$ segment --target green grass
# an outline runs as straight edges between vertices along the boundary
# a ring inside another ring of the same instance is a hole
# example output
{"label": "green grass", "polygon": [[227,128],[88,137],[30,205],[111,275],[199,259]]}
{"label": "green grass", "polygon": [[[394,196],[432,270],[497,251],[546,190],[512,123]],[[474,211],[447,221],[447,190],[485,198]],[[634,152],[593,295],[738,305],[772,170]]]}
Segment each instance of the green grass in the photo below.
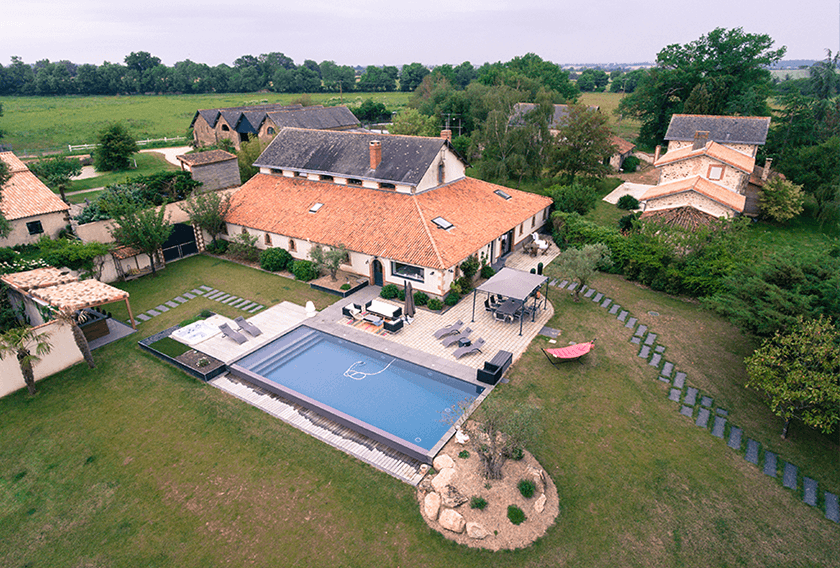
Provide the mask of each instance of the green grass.
{"label": "green grass", "polygon": [[[836,566],[836,544],[840,528],[727,447],[678,413],[652,368],[636,356],[628,330],[590,302],[574,303],[568,294],[550,293],[556,312],[549,325],[562,331],[557,344],[599,337],[595,350],[582,361],[554,369],[538,349],[549,344],[539,337],[492,395],[514,403],[529,401],[541,408],[541,432],[531,450],[558,486],[561,515],[543,538],[527,549],[509,553],[493,553],[457,546],[425,525],[412,488],[159,361],[136,346],[136,340],[184,319],[185,312],[174,309],[140,326],[141,333],[95,351],[96,370],[80,364],[40,383],[40,394],[30,398],[24,390],[0,399],[0,566],[278,566],[606,566]],[[757,396],[741,387],[742,357],[752,347],[730,325],[692,304],[657,294],[611,276],[600,276],[595,285],[642,318],[668,347],[666,357],[688,373],[689,380],[729,410],[732,422],[819,481],[821,489],[840,490],[837,440],[811,435],[796,427],[789,441],[780,442],[777,425]],[[195,257],[170,264],[157,279],[148,277],[125,284],[137,313],[202,283],[248,298],[326,305],[333,299],[292,281],[206,257]],[[191,315],[203,300],[220,311],[233,308],[197,298],[188,304]],[[652,308],[661,316],[643,315]]]}
{"label": "green grass", "polygon": [[[195,113],[199,109],[266,103],[289,103],[301,96],[293,94],[248,93],[244,94],[132,96],[5,97],[0,97],[4,115],[0,120],[0,126],[5,131],[4,144],[10,144],[18,155],[49,150],[66,151],[68,145],[94,143],[98,132],[110,123],[117,121],[124,122],[137,140],[181,136],[185,134]],[[368,97],[383,103],[391,110],[397,110],[406,105],[412,93],[393,92],[389,93],[350,93],[343,96],[331,93],[311,94],[313,103],[358,105]]]}
{"label": "green grass", "polygon": [[177,357],[185,353],[192,348],[187,345],[169,337],[165,337],[151,344],[150,347],[160,352],[173,358]]}
{"label": "green grass", "polygon": [[641,124],[638,120],[632,119],[622,119],[614,112],[617,110],[620,100],[626,95],[622,93],[611,93],[607,92],[601,93],[587,92],[580,95],[579,103],[587,105],[596,105],[600,107],[600,111],[609,117],[609,122],[618,136],[626,140],[633,142],[638,135]]}
{"label": "green grass", "polygon": [[133,157],[137,167],[129,170],[117,172],[105,172],[96,177],[73,181],[67,191],[70,202],[82,202],[84,197],[90,198],[90,194],[82,194],[82,196],[73,196],[72,192],[102,187],[113,184],[125,182],[127,178],[142,175],[150,175],[161,172],[179,170],[178,167],[168,162],[161,153],[141,153],[137,152]]}

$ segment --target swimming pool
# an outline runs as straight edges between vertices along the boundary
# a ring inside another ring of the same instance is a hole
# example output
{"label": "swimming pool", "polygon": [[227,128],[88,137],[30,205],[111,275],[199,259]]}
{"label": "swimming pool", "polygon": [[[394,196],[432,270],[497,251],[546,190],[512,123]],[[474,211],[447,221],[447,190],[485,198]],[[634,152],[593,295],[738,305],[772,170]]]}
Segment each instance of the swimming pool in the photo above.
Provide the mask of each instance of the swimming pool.
{"label": "swimming pool", "polygon": [[480,396],[484,388],[306,326],[301,326],[228,365],[233,374],[252,382],[418,459],[430,461],[439,443],[453,426],[444,418],[454,404]]}

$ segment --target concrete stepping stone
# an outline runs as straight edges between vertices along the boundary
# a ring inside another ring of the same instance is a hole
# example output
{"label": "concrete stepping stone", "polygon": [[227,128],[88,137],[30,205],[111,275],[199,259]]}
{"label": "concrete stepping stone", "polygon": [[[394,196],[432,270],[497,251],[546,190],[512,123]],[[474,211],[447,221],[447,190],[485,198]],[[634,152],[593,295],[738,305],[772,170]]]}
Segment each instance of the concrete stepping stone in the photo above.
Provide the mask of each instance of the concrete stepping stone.
{"label": "concrete stepping stone", "polygon": [[742,429],[732,426],[730,432],[729,439],[727,445],[731,448],[736,450],[740,450],[741,444]]}
{"label": "concrete stepping stone", "polygon": [[580,288],[580,293],[584,293],[585,292],[589,289],[587,285],[583,285],[581,289]]}
{"label": "concrete stepping stone", "polygon": [[674,382],[674,386],[678,388],[683,388],[686,377],[686,373],[682,372],[677,372],[675,376]]}
{"label": "concrete stepping stone", "polygon": [[138,319],[143,322],[147,321],[151,319],[151,317],[143,313],[137,315],[137,319]]}
{"label": "concrete stepping stone", "polygon": [[712,430],[712,435],[721,439],[723,439],[725,430],[725,426],[727,421],[725,417],[716,416],[714,422]]}
{"label": "concrete stepping stone", "polygon": [[672,373],[674,368],[674,364],[666,361],[662,369],[661,374],[667,377],[670,377]]}
{"label": "concrete stepping stone", "polygon": [[608,313],[612,315],[613,315],[617,314],[621,306],[616,304],[613,304]]}
{"label": "concrete stepping stone", "polygon": [[254,302],[250,302],[239,308],[242,309],[244,311],[246,311],[252,308],[257,306],[258,305]]}
{"label": "concrete stepping stone", "polygon": [[617,320],[624,323],[629,313],[626,310],[622,310],[618,315]]}
{"label": "concrete stepping stone", "polygon": [[728,411],[722,408],[717,408],[715,413],[721,416],[728,416]]}
{"label": "concrete stepping stone", "polygon": [[646,338],[645,340],[645,344],[648,345],[653,345],[658,337],[657,334],[651,333],[649,333]]}
{"label": "concrete stepping stone", "polygon": [[702,428],[707,428],[708,423],[710,415],[710,410],[705,408],[701,408],[695,423],[697,427],[698,426]]}
{"label": "concrete stepping stone", "polygon": [[625,325],[625,328],[632,328],[636,325],[637,321],[637,319],[635,318],[630,318]]}
{"label": "concrete stepping stone", "polygon": [[560,288],[565,288],[568,284],[569,281],[567,280],[563,280],[556,286]]}
{"label": "concrete stepping stone", "polygon": [[630,341],[634,344],[638,344],[637,345],[641,343],[641,338],[637,337],[632,337]]}
{"label": "concrete stepping stone", "polygon": [[187,298],[186,298],[182,296],[177,296],[177,297],[173,299],[173,301],[179,303],[177,304],[182,304],[186,302],[187,302]]}
{"label": "concrete stepping stone", "polygon": [[683,405],[680,410],[680,414],[681,414],[687,417],[691,418],[693,414],[693,407]]}
{"label": "concrete stepping stone", "polygon": [[643,337],[644,335],[647,331],[647,326],[643,325],[640,325],[636,330],[634,334],[635,336],[639,337]]}
{"label": "concrete stepping stone", "polygon": [[224,294],[222,295],[212,299],[215,299],[213,300],[219,302],[223,302],[227,299],[231,297],[231,295],[229,294]]}
{"label": "concrete stepping stone", "polygon": [[212,288],[206,285],[201,285],[200,288],[206,291],[208,291],[212,290]]}
{"label": "concrete stepping stone", "polygon": [[657,345],[655,349],[655,352],[658,353],[664,353],[665,349],[666,349],[665,346],[659,345]]}
{"label": "concrete stepping stone", "polygon": [[649,357],[650,353],[650,348],[647,346],[642,346],[642,347],[638,355],[640,357],[646,359]]}
{"label": "concrete stepping stone", "polygon": [[164,305],[158,305],[160,306],[156,306],[154,309],[161,313],[163,313],[168,312],[170,308]]}
{"label": "concrete stepping stone", "polygon": [[672,401],[679,402],[680,398],[681,392],[679,389],[671,388],[669,392],[669,394],[668,399]]}
{"label": "concrete stepping stone", "polygon": [[184,293],[183,296],[184,297],[188,300],[194,299],[197,296],[193,294],[188,292],[186,293]]}
{"label": "concrete stepping stone", "polygon": [[162,314],[158,311],[154,309],[151,309],[146,312],[146,316],[155,317]]}
{"label": "concrete stepping stone", "polygon": [[232,295],[232,296],[223,301],[224,304],[230,305],[237,301],[241,299],[241,298]]}
{"label": "concrete stepping stone", "polygon": [[607,308],[611,305],[612,301],[611,299],[607,298],[606,299],[605,298],[601,304],[602,309],[603,308]]}
{"label": "concrete stepping stone", "polygon": [[690,386],[687,390],[687,394],[685,398],[685,403],[692,406],[696,404],[696,397],[698,393],[698,389]]}
{"label": "concrete stepping stone", "polygon": [[176,301],[168,301],[164,304],[170,308],[176,308],[181,304],[174,302]]}
{"label": "concrete stepping stone", "polygon": [[550,281],[549,285],[553,287],[557,285],[558,281],[557,279],[554,279]]}
{"label": "concrete stepping stone", "polygon": [[[670,380],[668,377],[660,376],[658,378],[659,382],[660,381],[667,384],[670,384],[671,381]],[[678,388],[677,390],[679,390]]]}
{"label": "concrete stepping stone", "polygon": [[605,296],[601,293],[597,293],[592,299],[593,302],[600,302],[604,297]]}
{"label": "concrete stepping stone", "polygon": [[225,293],[218,291],[214,291],[207,293],[205,297],[209,299],[214,299],[223,295]]}
{"label": "concrete stepping stone", "polygon": [[259,305],[249,310],[247,310],[249,314],[250,313],[254,313],[264,308],[264,306],[263,305]]}
{"label": "concrete stepping stone", "polygon": [[245,305],[249,303],[250,303],[250,301],[245,299],[240,299],[240,300],[233,303],[232,306],[236,308],[240,308]]}
{"label": "concrete stepping stone", "polygon": [[825,517],[836,523],[840,523],[840,509],[838,506],[838,499],[837,495],[827,491],[824,492],[825,504]]}
{"label": "concrete stepping stone", "polygon": [[765,451],[765,459],[763,471],[764,474],[775,478],[777,474],[777,455],[773,452],[769,451]]}
{"label": "concrete stepping stone", "polygon": [[803,477],[803,485],[804,489],[803,500],[805,503],[811,506],[817,506],[817,498],[818,482],[815,480],[807,477]]}
{"label": "concrete stepping stone", "polygon": [[577,288],[578,284],[577,282],[573,282],[568,285],[567,290],[572,291],[573,291]]}
{"label": "concrete stepping stone", "polygon": [[713,401],[712,397],[707,396],[703,396],[701,399],[701,405],[705,407],[711,408]]}
{"label": "concrete stepping stone", "polygon": [[757,441],[751,439],[747,439],[747,448],[745,458],[745,460],[756,465],[758,464],[758,456],[760,445]]}
{"label": "concrete stepping stone", "polygon": [[586,298],[589,298],[593,296],[596,292],[596,290],[591,288],[584,294],[585,299]]}
{"label": "concrete stepping stone", "polygon": [[790,463],[785,463],[783,477],[783,486],[787,488],[795,490],[797,487],[797,478],[798,468],[794,465]]}
{"label": "concrete stepping stone", "polygon": [[192,294],[197,296],[204,295],[205,293],[205,291],[196,288],[190,291]]}
{"label": "concrete stepping stone", "polygon": [[654,353],[654,354],[651,358],[649,365],[654,367],[658,367],[662,357],[660,353]]}

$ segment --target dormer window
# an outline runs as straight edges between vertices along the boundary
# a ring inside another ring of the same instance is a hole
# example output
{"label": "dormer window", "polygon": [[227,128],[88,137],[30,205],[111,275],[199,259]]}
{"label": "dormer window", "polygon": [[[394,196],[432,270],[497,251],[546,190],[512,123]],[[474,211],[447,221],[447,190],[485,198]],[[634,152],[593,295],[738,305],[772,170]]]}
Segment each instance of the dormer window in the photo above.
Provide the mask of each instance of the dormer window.
{"label": "dormer window", "polygon": [[323,203],[318,202],[313,205],[309,210],[310,213],[317,213],[323,205]]}
{"label": "dormer window", "polygon": [[275,130],[273,127],[268,127],[266,132],[267,132],[268,135],[274,135],[276,131]]}
{"label": "dormer window", "polygon": [[229,127],[227,125],[223,124],[222,126],[221,124],[221,130],[224,131],[229,131]]}
{"label": "dormer window", "polygon": [[331,175],[320,175],[320,180],[323,181],[332,182],[334,181],[334,177]]}
{"label": "dormer window", "polygon": [[444,230],[448,230],[454,227],[454,225],[442,217],[437,217],[431,220],[436,226]]}
{"label": "dormer window", "polygon": [[353,178],[348,178],[347,181],[347,185],[360,186],[362,186],[362,180]]}
{"label": "dormer window", "polygon": [[504,198],[502,199],[508,200],[512,199],[511,195],[502,190],[495,190],[494,193],[500,197]]}
{"label": "dormer window", "polygon": [[379,182],[379,189],[395,190],[396,188],[395,184],[391,183],[383,182]]}

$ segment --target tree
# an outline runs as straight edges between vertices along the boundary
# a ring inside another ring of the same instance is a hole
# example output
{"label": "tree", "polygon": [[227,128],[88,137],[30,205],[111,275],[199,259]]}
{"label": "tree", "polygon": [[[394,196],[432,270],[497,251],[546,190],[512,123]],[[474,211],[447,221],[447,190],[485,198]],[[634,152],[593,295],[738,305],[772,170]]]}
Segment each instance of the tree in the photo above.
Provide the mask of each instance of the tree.
{"label": "tree", "polygon": [[153,276],[156,276],[155,256],[161,247],[168,239],[173,229],[166,214],[165,206],[147,208],[124,197],[116,196],[105,205],[106,210],[110,213],[114,221],[114,226],[110,229],[112,237],[121,245],[132,247],[149,256]]}
{"label": "tree", "polygon": [[[36,394],[37,390],[34,377],[33,365],[39,361],[44,356],[50,353],[52,349],[47,333],[37,331],[31,327],[15,327],[0,335],[0,360],[10,354],[14,355],[17,359],[27,388],[30,395]],[[34,347],[35,354],[31,353]]]}
{"label": "tree", "polygon": [[610,252],[608,247],[602,243],[588,244],[580,248],[569,248],[559,254],[557,261],[557,268],[563,275],[571,278],[579,283],[575,290],[575,301],[580,301],[580,291],[590,280],[599,268],[604,268],[610,264]]}
{"label": "tree", "polygon": [[[633,116],[642,121],[639,138],[639,143],[651,146],[661,143],[673,114],[687,112],[719,115],[730,114],[768,116],[771,112],[766,102],[772,91],[772,79],[767,67],[780,60],[786,52],[786,47],[772,50],[773,42],[769,35],[745,33],[742,28],[731,29],[718,28],[686,45],[670,44],[658,53],[656,65],[643,76],[634,92],[623,98],[619,105],[619,112],[626,116]],[[691,104],[687,105],[688,99],[693,94]]]}
{"label": "tree", "polygon": [[425,116],[415,109],[406,108],[394,116],[393,123],[388,132],[392,134],[418,136],[435,136],[437,133],[437,120],[433,117]]}
{"label": "tree", "polygon": [[326,269],[330,274],[332,281],[337,281],[337,272],[342,263],[348,262],[349,258],[348,252],[346,248],[342,243],[337,246],[326,250],[319,245],[316,246],[311,249],[309,255],[315,265],[317,270]]}
{"label": "tree", "polygon": [[825,60],[818,62],[811,66],[809,73],[809,85],[814,96],[819,99],[830,99],[837,95],[840,90],[840,75],[837,68],[840,61],[840,51],[832,55],[831,49],[826,49],[827,56]]}
{"label": "tree", "polygon": [[215,243],[218,235],[222,233],[226,225],[225,218],[233,209],[229,192],[223,195],[219,192],[206,192],[202,193],[194,193],[180,204],[180,208],[188,214],[191,224],[208,232],[211,237],[211,242]]}
{"label": "tree", "polygon": [[484,475],[489,479],[502,479],[501,471],[506,459],[518,457],[525,448],[534,438],[538,429],[539,411],[534,405],[515,405],[501,402],[495,397],[488,397],[482,404],[476,416],[479,433],[475,436],[474,445],[484,467]]}
{"label": "tree", "polygon": [[85,311],[79,310],[74,310],[65,308],[57,311],[56,315],[56,319],[62,324],[70,327],[76,344],[82,354],[85,361],[91,369],[95,368],[95,362],[88,342],[79,324],[83,323],[86,319]]}
{"label": "tree", "polygon": [[766,183],[759,193],[760,208],[764,216],[776,222],[783,223],[799,215],[803,211],[804,196],[801,185],[795,184],[779,176]]}
{"label": "tree", "polygon": [[406,92],[411,92],[417,89],[424,77],[431,72],[424,65],[415,62],[408,65],[403,66],[400,76],[400,90]]}
{"label": "tree", "polygon": [[63,200],[66,200],[65,191],[72,178],[81,174],[82,168],[80,161],[76,159],[58,156],[51,158],[44,158],[29,164],[28,166],[31,171],[49,187],[54,190],[58,190]]}
{"label": "tree", "polygon": [[253,177],[259,172],[259,168],[253,166],[254,162],[258,159],[264,149],[260,140],[256,137],[248,141],[240,143],[240,149],[237,153],[238,163],[241,181],[243,184]]}
{"label": "tree", "polygon": [[98,144],[94,152],[94,166],[97,171],[121,171],[129,168],[131,155],[140,150],[124,125],[120,123],[112,123],[100,132],[98,138]]}
{"label": "tree", "polygon": [[552,197],[556,210],[568,213],[574,212],[583,215],[594,209],[598,201],[598,195],[594,188],[578,182],[573,182],[572,184],[566,185],[554,185],[546,189],[546,195]]}
{"label": "tree", "polygon": [[553,173],[563,172],[570,184],[580,174],[601,177],[611,171],[608,161],[617,149],[612,140],[613,134],[608,125],[607,116],[584,105],[569,105],[569,111],[558,128],[552,154],[550,170]]}
{"label": "tree", "polygon": [[759,349],[746,359],[748,377],[747,386],[762,392],[768,397],[771,411],[785,420],[781,438],[786,438],[791,420],[796,419],[827,434],[833,433],[840,421],[840,335],[829,319],[821,316],[816,319],[799,318],[796,325],[787,333],[778,332],[771,338],[764,341]]}
{"label": "tree", "polygon": [[362,122],[371,123],[389,120],[391,115],[383,103],[373,101],[372,97],[363,101],[359,107],[350,109],[357,118]]}

